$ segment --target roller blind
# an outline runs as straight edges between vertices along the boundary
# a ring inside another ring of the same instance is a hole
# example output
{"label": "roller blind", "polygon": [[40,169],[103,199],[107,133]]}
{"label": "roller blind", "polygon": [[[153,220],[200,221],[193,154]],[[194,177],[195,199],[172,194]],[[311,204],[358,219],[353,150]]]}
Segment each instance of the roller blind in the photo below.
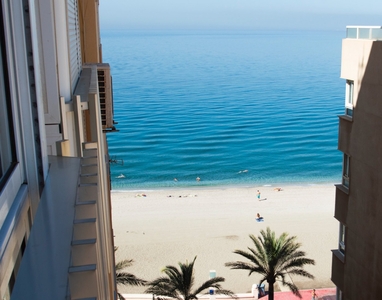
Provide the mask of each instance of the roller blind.
{"label": "roller blind", "polygon": [[72,88],[72,92],[75,87],[81,71],[82,65],[81,53],[80,38],[80,33],[78,17],[78,9],[77,0],[67,0],[68,10],[68,30],[69,42],[70,62],[71,80]]}

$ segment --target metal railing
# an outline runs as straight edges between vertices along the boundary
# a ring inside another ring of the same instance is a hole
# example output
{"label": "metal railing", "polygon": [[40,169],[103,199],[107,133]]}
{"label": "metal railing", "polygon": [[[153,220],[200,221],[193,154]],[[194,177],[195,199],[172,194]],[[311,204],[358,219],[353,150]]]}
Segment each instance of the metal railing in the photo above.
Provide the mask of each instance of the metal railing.
{"label": "metal railing", "polygon": [[347,26],[346,29],[346,38],[357,39],[363,39],[378,40],[382,40],[382,26]]}

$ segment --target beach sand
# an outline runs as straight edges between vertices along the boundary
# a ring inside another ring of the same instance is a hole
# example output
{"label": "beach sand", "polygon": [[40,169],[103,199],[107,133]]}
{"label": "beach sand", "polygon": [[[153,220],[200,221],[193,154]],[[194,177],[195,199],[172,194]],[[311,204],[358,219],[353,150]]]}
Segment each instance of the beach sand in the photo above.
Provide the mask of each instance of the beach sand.
{"label": "beach sand", "polygon": [[[269,226],[278,236],[285,231],[296,238],[302,245],[301,249],[306,252],[306,256],[315,260],[316,266],[306,266],[306,270],[315,276],[314,280],[297,277],[291,278],[300,289],[330,287],[334,286],[330,279],[331,273],[331,249],[337,248],[338,238],[338,222],[333,218],[334,212],[335,188],[333,184],[325,185],[282,186],[282,191],[276,191],[275,186],[174,189],[112,192],[112,210],[116,252],[116,261],[124,259],[134,259],[134,265],[126,269],[126,271],[146,280],[152,280],[162,275],[160,270],[167,265],[175,265],[179,262],[191,261],[196,255],[195,270],[196,284],[208,279],[210,270],[216,270],[217,275],[226,278],[223,287],[238,293],[250,293],[252,284],[258,283],[260,276],[255,273],[248,277],[248,272],[240,270],[231,270],[223,265],[227,262],[246,259],[232,252],[236,249],[245,250],[253,245],[248,234],[259,235],[259,231]],[[118,287],[121,293],[143,293],[144,287]],[[256,222],[256,213],[264,217],[264,222]],[[257,190],[261,191],[261,202],[257,198]],[[289,290],[282,287],[275,286],[276,290]]]}

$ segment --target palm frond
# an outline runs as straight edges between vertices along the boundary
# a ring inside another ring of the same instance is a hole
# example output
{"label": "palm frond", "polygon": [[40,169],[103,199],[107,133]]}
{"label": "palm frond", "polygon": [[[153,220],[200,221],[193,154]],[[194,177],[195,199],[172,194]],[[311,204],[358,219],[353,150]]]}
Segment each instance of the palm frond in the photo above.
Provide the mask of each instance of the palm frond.
{"label": "palm frond", "polygon": [[126,300],[123,296],[123,295],[118,292],[117,293],[118,299],[121,300]]}
{"label": "palm frond", "polygon": [[222,277],[216,277],[208,280],[201,284],[198,288],[193,291],[193,295],[194,293],[196,295],[201,293],[205,290],[211,288],[215,288],[216,290],[220,290],[221,288],[220,282],[224,282],[226,280]]}
{"label": "palm frond", "polygon": [[236,296],[232,291],[223,289],[220,283],[225,281],[225,278],[221,277],[216,277],[210,279],[206,281],[198,288],[193,292],[193,295],[197,296],[195,295],[201,294],[204,290],[208,290],[204,294],[208,294],[209,287],[210,288],[214,288],[215,294],[221,294],[229,296],[233,298],[236,298]]}
{"label": "palm frond", "polygon": [[148,282],[145,280],[141,279],[130,273],[122,272],[117,272],[116,275],[116,283],[122,285],[145,286],[144,285]]}
{"label": "palm frond", "polygon": [[[129,267],[135,262],[131,259],[127,259],[125,260],[120,261],[115,265],[116,277],[116,281],[117,285],[127,285],[140,286],[144,286],[147,282],[146,280],[139,278],[136,276],[130,273],[122,271],[126,268]],[[122,295],[120,293],[119,296],[122,299],[124,299]],[[115,251],[119,248],[115,247]]]}
{"label": "palm frond", "polygon": [[220,277],[212,278],[193,290],[194,282],[194,265],[196,258],[196,256],[193,261],[184,263],[179,262],[178,267],[172,266],[166,266],[162,271],[165,275],[154,280],[148,283],[149,288],[144,292],[156,295],[160,297],[168,297],[180,300],[189,300],[198,299],[198,294],[211,287],[215,289],[217,293],[234,296],[233,292],[221,288],[220,282],[224,282],[224,278]]}
{"label": "palm frond", "polygon": [[283,280],[282,283],[284,285],[289,286],[287,287],[291,290],[293,294],[300,298],[302,298],[301,294],[300,294],[299,290],[295,284],[288,282]]}
{"label": "palm frond", "polygon": [[132,265],[134,261],[131,259],[129,260],[124,260],[120,261],[117,263],[116,263],[115,267],[116,271],[119,271],[124,269],[125,268],[132,266]]}
{"label": "palm frond", "polygon": [[294,269],[288,270],[288,273],[292,275],[296,275],[312,279],[314,279],[314,276],[306,271],[300,268],[298,269]]}
{"label": "palm frond", "polygon": [[168,278],[161,277],[147,284],[150,286],[150,287],[144,291],[144,293],[153,294],[160,297],[160,296],[165,297],[170,297],[170,298],[182,300],[173,284],[169,280]]}

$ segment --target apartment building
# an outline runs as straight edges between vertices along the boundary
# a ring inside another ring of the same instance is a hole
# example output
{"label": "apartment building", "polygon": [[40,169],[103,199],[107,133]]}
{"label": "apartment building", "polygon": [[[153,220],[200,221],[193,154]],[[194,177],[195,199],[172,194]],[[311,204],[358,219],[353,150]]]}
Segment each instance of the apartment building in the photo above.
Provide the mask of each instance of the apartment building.
{"label": "apartment building", "polygon": [[346,38],[342,42],[341,76],[345,81],[345,113],[339,117],[339,129],[338,148],[343,154],[343,170],[342,183],[336,186],[335,217],[339,222],[339,240],[338,249],[333,250],[332,261],[332,280],[337,287],[337,299],[381,299],[382,291],[382,229],[382,140],[381,136],[382,124],[382,27],[358,27],[352,26],[347,28]]}
{"label": "apartment building", "polygon": [[114,249],[111,217],[109,163],[106,133],[114,130],[112,111],[112,89],[109,65],[102,61],[98,14],[98,0],[0,0],[0,230],[0,299],[116,299]]}

